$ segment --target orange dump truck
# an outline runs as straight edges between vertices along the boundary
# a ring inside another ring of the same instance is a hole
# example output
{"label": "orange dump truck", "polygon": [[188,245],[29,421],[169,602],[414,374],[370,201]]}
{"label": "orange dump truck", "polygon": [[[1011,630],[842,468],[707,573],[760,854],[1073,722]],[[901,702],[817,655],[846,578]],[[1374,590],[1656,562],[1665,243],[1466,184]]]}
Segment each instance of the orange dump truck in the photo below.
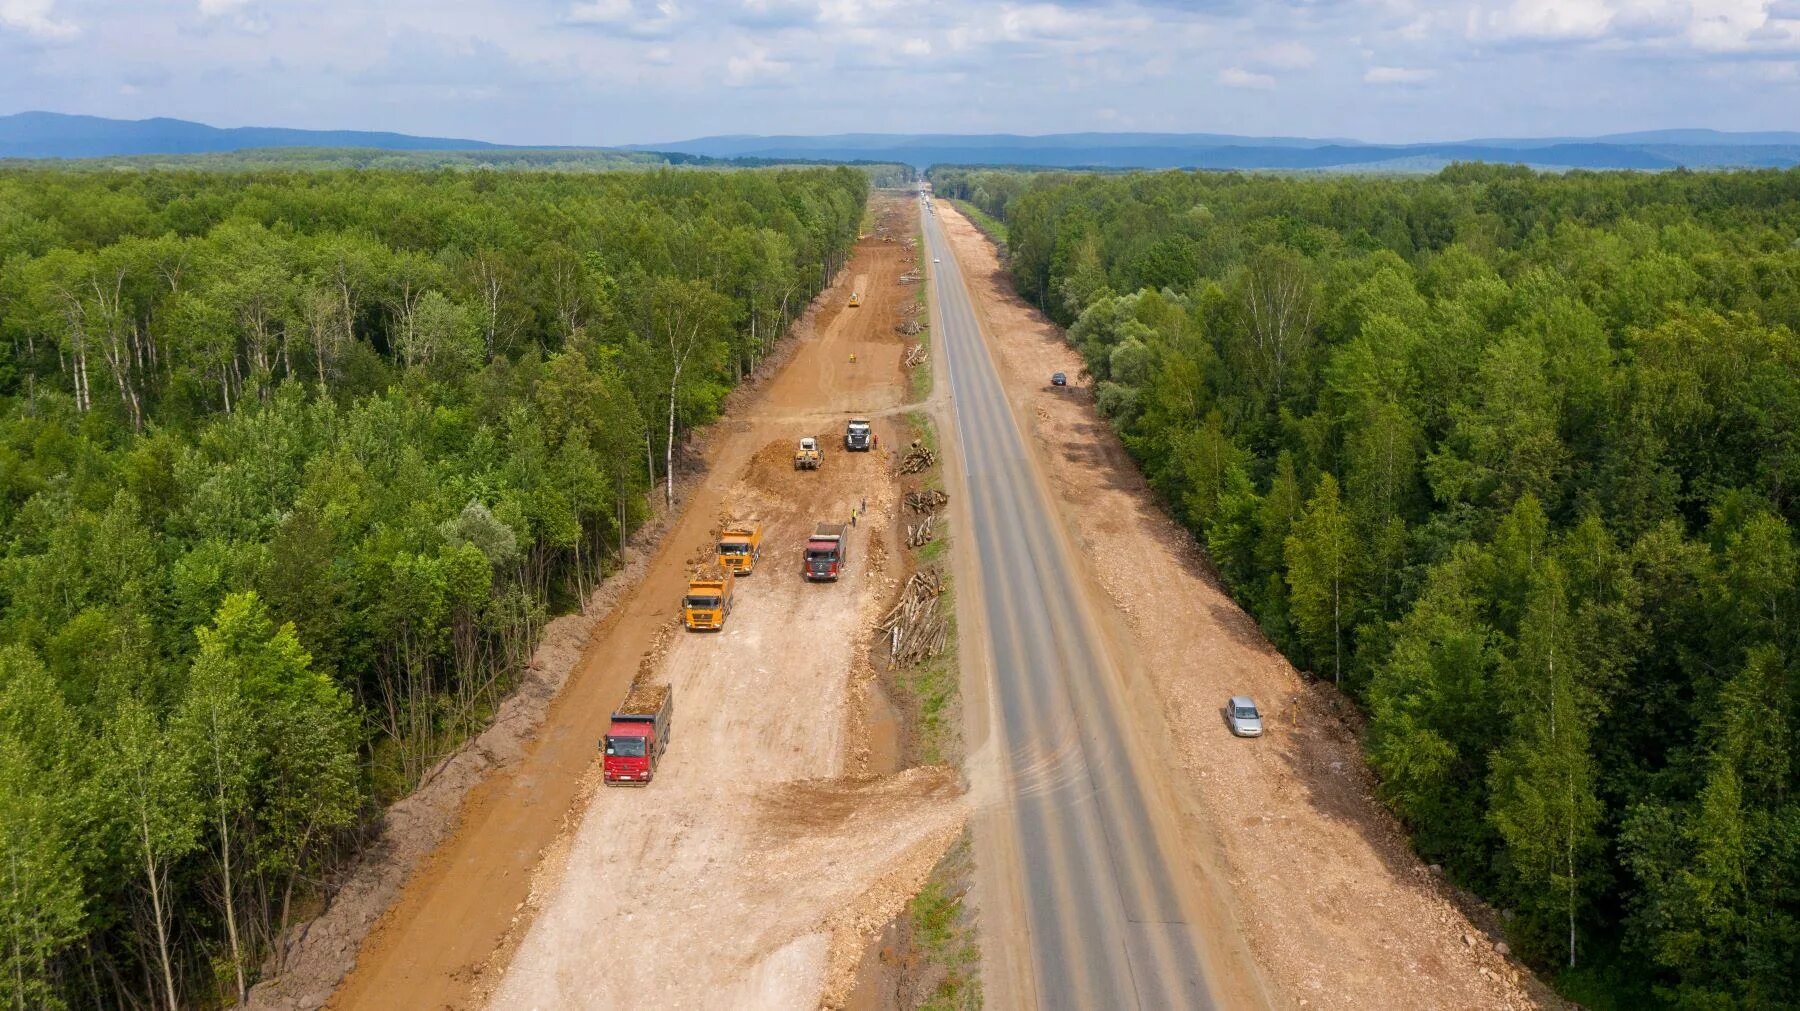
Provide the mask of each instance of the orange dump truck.
{"label": "orange dump truck", "polygon": [[683,618],[687,630],[721,630],[731,610],[735,576],[731,569],[720,567],[698,570],[690,580],[687,592],[683,599]]}
{"label": "orange dump truck", "polygon": [[726,527],[720,533],[717,552],[717,560],[720,567],[729,570],[738,576],[747,575],[754,571],[755,564],[760,559],[762,532],[761,523],[737,523]]}

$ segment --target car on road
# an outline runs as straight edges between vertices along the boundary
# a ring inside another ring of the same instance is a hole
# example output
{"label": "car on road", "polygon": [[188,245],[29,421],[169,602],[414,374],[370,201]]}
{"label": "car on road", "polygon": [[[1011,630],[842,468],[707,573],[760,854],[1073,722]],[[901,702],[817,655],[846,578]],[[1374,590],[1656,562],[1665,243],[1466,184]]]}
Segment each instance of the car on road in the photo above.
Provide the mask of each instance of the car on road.
{"label": "car on road", "polygon": [[935,257],[933,259],[934,264],[941,263],[941,258]]}
{"label": "car on road", "polygon": [[1253,700],[1247,696],[1234,696],[1229,699],[1227,707],[1227,717],[1232,734],[1241,737],[1260,737],[1263,731],[1261,715]]}
{"label": "car on road", "polygon": [[1051,386],[1064,387],[1067,385],[1067,377],[1065,373],[1059,371],[1054,373],[1051,378]]}

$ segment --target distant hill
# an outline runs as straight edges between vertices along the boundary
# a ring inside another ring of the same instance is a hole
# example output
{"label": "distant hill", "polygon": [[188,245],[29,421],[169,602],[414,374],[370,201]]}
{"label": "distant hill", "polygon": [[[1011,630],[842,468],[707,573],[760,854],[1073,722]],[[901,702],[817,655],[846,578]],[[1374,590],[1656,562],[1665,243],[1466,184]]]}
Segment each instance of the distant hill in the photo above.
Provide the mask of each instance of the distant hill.
{"label": "distant hill", "polygon": [[1727,133],[1709,130],[1670,130],[1585,138],[1518,138],[1396,145],[1370,144],[1353,140],[1208,134],[1090,133],[1034,136],[1006,135],[944,135],[726,136],[632,146],[636,149],[727,157],[869,159],[901,162],[922,168],[935,164],[979,164],[1079,168],[1176,168],[1318,170],[1473,161],[1520,163],[1552,168],[1639,169],[1790,166],[1800,164],[1800,132]]}
{"label": "distant hill", "polygon": [[1399,145],[1373,144],[1346,138],[1156,133],[1077,133],[1030,136],[1007,134],[847,134],[816,136],[722,136],[611,148],[528,148],[467,139],[411,136],[401,133],[254,127],[222,128],[176,119],[121,120],[43,112],[0,116],[0,158],[47,159],[196,155],[289,148],[338,149],[331,157],[375,163],[380,159],[343,154],[344,149],[385,152],[463,152],[454,162],[476,164],[498,157],[510,165],[545,167],[578,163],[590,168],[602,163],[645,163],[722,159],[738,164],[835,161],[896,163],[925,168],[938,163],[1073,168],[1216,169],[1312,171],[1418,171],[1456,161],[1521,163],[1543,168],[1662,170],[1676,168],[1785,167],[1800,165],[1800,132],[1731,133],[1702,129],[1674,129],[1589,137],[1497,138]]}
{"label": "distant hill", "polygon": [[164,118],[124,120],[46,112],[26,112],[0,117],[0,158],[77,158],[148,154],[184,154],[222,152],[256,148],[308,147],[331,148],[370,148],[407,151],[488,150],[505,146],[475,140],[413,136],[399,133],[338,130],[310,130],[260,127],[220,128],[183,120]]}

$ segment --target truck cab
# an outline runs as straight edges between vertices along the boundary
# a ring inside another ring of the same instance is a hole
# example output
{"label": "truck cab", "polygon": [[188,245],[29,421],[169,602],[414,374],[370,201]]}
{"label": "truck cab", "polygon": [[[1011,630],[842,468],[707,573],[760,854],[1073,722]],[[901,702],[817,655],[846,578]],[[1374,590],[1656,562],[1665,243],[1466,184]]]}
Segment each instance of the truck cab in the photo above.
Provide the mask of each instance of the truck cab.
{"label": "truck cab", "polygon": [[847,424],[844,439],[846,449],[850,451],[868,451],[872,448],[873,440],[870,422],[863,418],[853,418]]}
{"label": "truck cab", "polygon": [[613,713],[607,732],[600,742],[603,758],[603,780],[608,785],[647,785],[653,778],[660,758],[666,748],[672,716],[672,689],[667,686],[634,686],[619,709]]}
{"label": "truck cab", "polygon": [[720,534],[717,551],[717,560],[721,568],[728,569],[738,576],[747,575],[754,571],[755,564],[760,558],[762,531],[759,523],[728,525]]}
{"label": "truck cab", "polygon": [[721,630],[731,610],[734,585],[734,573],[729,569],[721,569],[716,572],[696,573],[690,582],[682,603],[684,625],[689,631],[708,630]]}
{"label": "truck cab", "polygon": [[806,544],[803,562],[803,577],[809,581],[835,581],[839,579],[844,565],[847,560],[847,540],[844,524],[819,524]]}

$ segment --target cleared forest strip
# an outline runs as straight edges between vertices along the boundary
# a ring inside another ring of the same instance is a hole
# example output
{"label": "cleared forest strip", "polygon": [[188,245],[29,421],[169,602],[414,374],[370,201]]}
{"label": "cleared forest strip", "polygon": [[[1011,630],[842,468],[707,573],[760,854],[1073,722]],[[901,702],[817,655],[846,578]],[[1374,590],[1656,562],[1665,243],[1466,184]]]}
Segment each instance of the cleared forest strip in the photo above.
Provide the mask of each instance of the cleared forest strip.
{"label": "cleared forest strip", "polygon": [[641,588],[648,570],[687,513],[695,490],[707,477],[705,447],[735,424],[745,402],[785,368],[814,326],[821,305],[841,287],[840,283],[822,293],[728,400],[720,420],[691,433],[679,459],[703,462],[678,476],[677,508],[661,510],[630,539],[628,564],[599,583],[579,612],[554,619],[546,628],[516,691],[501,705],[491,726],[438,763],[416,791],[389,807],[381,831],[337,887],[327,908],[311,921],[296,926],[264,971],[264,980],[251,990],[250,1008],[313,1008],[325,1003],[355,965],[359,949],[424,860],[453,834],[469,794],[494,772],[516,764],[532,744],[551,708],[578,667],[594,633],[616,618],[620,605]]}

